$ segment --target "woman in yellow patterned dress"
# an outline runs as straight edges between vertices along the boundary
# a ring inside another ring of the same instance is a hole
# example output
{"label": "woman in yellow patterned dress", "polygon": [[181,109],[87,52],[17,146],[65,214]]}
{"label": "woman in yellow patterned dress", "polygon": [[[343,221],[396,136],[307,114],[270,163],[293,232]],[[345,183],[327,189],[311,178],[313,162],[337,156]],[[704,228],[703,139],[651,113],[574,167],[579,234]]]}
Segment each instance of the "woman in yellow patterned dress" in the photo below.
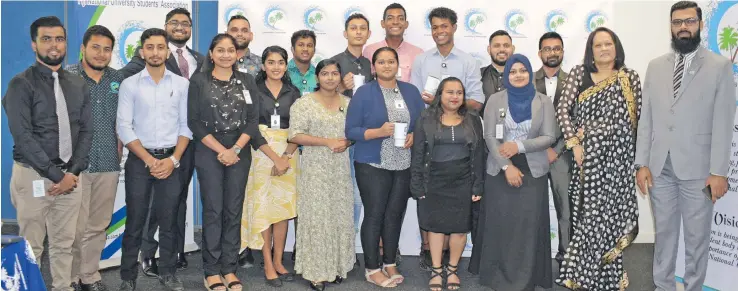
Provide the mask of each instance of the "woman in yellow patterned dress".
{"label": "woman in yellow patterned dress", "polygon": [[287,51],[279,46],[272,46],[265,49],[262,55],[263,68],[256,77],[258,95],[251,98],[259,98],[259,129],[272,151],[252,151],[253,159],[246,189],[242,222],[242,248],[261,249],[264,259],[264,271],[267,284],[274,287],[280,287],[283,281],[293,281],[294,277],[282,264],[282,260],[288,228],[288,221],[296,216],[296,189],[297,155],[293,155],[298,145],[287,142],[290,117],[289,113],[292,105],[300,96],[300,92],[290,81],[286,73]]}

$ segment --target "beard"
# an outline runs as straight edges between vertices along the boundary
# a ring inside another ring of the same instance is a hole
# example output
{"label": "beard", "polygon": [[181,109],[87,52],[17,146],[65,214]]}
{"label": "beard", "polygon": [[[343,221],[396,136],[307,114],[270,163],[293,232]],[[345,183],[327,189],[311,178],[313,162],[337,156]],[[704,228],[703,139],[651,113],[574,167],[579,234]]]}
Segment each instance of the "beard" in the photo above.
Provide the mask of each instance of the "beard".
{"label": "beard", "polygon": [[180,39],[176,39],[172,36],[169,37],[169,42],[171,42],[177,45],[182,46],[186,44],[189,41],[190,37],[191,36],[186,36]]}
{"label": "beard", "polygon": [[559,66],[562,62],[562,58],[556,57],[550,57],[545,60],[542,60],[543,65],[548,67],[550,68],[554,68]]}
{"label": "beard", "polygon": [[107,66],[107,64],[102,66],[97,66],[92,63],[87,57],[85,54],[85,61],[88,66],[94,70],[99,71],[103,71]]}
{"label": "beard", "polygon": [[250,43],[249,41],[246,41],[242,43],[238,43],[237,41],[236,48],[238,50],[243,50],[247,49]]}
{"label": "beard", "polygon": [[64,61],[65,55],[66,54],[62,54],[56,59],[54,59],[48,56],[43,56],[36,52],[36,55],[40,61],[47,65],[51,66],[55,66],[59,65]]}
{"label": "beard", "polygon": [[501,61],[496,59],[497,58],[492,58],[493,63],[494,63],[499,66],[505,66],[506,64],[506,60]]}
{"label": "beard", "polygon": [[673,32],[672,34],[671,43],[672,48],[676,51],[682,54],[686,54],[690,53],[694,51],[699,47],[701,41],[700,30],[699,28],[694,34],[689,37],[678,37],[678,32],[676,36]]}
{"label": "beard", "polygon": [[145,60],[146,64],[149,66],[157,68],[163,65],[164,63],[165,62],[157,63],[159,64],[155,63],[154,63],[148,60]]}

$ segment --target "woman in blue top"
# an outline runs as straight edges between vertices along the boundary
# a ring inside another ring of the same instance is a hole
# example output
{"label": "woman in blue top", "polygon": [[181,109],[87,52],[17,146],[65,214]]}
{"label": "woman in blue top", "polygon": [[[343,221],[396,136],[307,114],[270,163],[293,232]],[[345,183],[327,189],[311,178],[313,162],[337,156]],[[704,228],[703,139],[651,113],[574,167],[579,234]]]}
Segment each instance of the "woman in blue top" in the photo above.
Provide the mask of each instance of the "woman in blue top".
{"label": "woman in blue top", "polygon": [[[412,129],[421,112],[424,108],[424,103],[417,88],[411,84],[396,80],[399,64],[397,51],[385,46],[375,52],[372,59],[376,74],[376,80],[359,87],[356,91],[348,107],[345,130],[347,138],[356,142],[354,157],[357,183],[364,208],[364,217],[361,229],[361,238],[364,255],[367,281],[383,287],[393,287],[402,282],[404,278],[397,270],[395,261],[404,214],[410,194],[410,148],[413,144]],[[395,125],[402,123],[407,127],[407,135],[403,146],[397,147],[393,137]],[[379,253],[380,236],[384,247],[382,258],[383,266],[380,270]]]}

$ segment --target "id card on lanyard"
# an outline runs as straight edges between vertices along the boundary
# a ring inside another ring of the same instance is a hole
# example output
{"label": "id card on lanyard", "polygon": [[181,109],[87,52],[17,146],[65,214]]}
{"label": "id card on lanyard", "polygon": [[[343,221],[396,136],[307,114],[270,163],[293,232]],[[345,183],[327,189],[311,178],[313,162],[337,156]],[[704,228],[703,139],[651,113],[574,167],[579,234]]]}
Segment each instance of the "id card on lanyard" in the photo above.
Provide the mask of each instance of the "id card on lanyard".
{"label": "id card on lanyard", "polygon": [[498,121],[496,125],[495,130],[496,139],[503,140],[504,138],[504,124],[506,116],[506,112],[505,108],[500,108],[499,111],[499,116]]}

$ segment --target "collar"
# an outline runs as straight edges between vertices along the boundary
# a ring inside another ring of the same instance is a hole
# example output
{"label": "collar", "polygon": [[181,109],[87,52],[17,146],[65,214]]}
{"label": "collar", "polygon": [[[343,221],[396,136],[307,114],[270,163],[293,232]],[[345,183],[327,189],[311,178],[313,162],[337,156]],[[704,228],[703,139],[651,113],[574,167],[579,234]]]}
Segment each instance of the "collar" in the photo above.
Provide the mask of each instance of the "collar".
{"label": "collar", "polygon": [[[535,79],[542,79],[549,78],[546,74],[545,71],[542,66],[535,74]],[[550,78],[557,78],[558,78],[561,70],[561,68],[559,68],[555,73],[553,77]]]}
{"label": "collar", "polygon": [[[283,82],[282,86],[277,96],[274,96],[278,98],[285,93],[287,93],[293,90],[291,84],[288,84]],[[271,94],[270,90],[269,89],[266,85],[266,80],[261,81],[257,82],[257,86],[263,93],[267,93]]]}
{"label": "collar", "polygon": [[351,53],[347,47],[343,53],[351,60],[356,63],[359,63],[360,59],[364,56],[360,54],[358,57],[354,57],[352,53]]}
{"label": "collar", "polygon": [[[87,79],[91,79],[88,75],[84,69],[83,64],[80,63],[71,65],[67,68],[67,71],[72,72],[74,72],[82,77]],[[105,78],[111,75],[110,74],[110,73],[113,69],[108,66],[103,69],[102,75],[100,81],[101,84]]]}
{"label": "collar", "polygon": [[289,59],[288,65],[287,67],[288,71],[299,74],[299,75],[303,76],[313,73],[311,74],[315,74],[315,68],[311,63],[306,74],[303,75],[300,71],[296,64],[294,58],[290,60]]}
{"label": "collar", "polygon": [[[451,56],[458,55],[459,51],[455,45],[454,45],[446,58],[450,58]],[[443,57],[440,53],[440,51],[437,46],[434,46],[433,50],[433,54]],[[493,67],[495,66],[490,65]]]}
{"label": "collar", "polygon": [[[403,47],[405,43],[404,38],[403,39],[400,44],[397,48],[396,51],[399,51]],[[386,47],[390,45],[387,44],[386,38],[381,41],[382,47]]]}
{"label": "collar", "polygon": [[[177,52],[175,51],[178,49],[180,49],[180,47],[178,47],[174,44],[172,42],[168,42],[168,46],[170,50],[171,54],[172,54],[176,56]],[[181,48],[183,52],[183,56],[185,53],[192,54],[189,52],[189,48],[186,45]]]}
{"label": "collar", "polygon": [[[685,61],[689,59],[694,58],[694,57],[700,49],[700,47],[699,47],[692,52],[685,54],[684,57]],[[674,53],[675,60],[678,60],[680,53],[675,51],[673,51]]]}
{"label": "collar", "polygon": [[[42,74],[42,76],[53,79],[53,72],[50,68],[43,64],[42,64],[38,61],[36,61],[33,66],[38,72]],[[63,77],[64,73],[64,70],[62,65],[57,71],[60,77]]]}
{"label": "collar", "polygon": [[[141,72],[140,78],[144,78],[153,79],[148,70],[145,66],[144,68]],[[162,78],[162,80],[169,78],[171,78],[171,76],[175,74],[165,68],[164,74]]]}

